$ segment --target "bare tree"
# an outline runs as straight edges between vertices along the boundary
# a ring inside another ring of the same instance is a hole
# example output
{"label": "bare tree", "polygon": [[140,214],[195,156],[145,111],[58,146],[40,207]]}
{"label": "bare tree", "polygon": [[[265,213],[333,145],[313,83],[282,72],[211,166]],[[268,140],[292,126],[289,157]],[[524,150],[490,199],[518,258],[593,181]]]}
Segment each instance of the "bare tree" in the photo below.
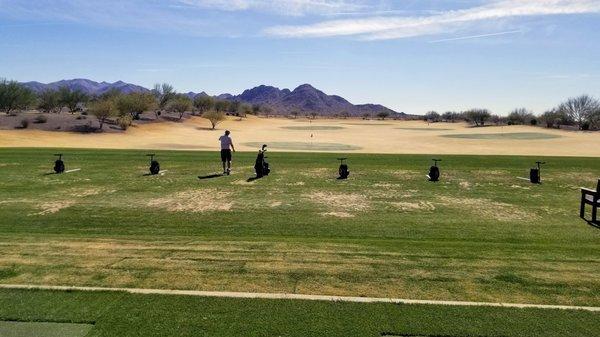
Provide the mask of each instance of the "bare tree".
{"label": "bare tree", "polygon": [[535,115],[530,111],[525,108],[517,108],[510,112],[508,116],[508,120],[509,124],[514,124],[521,125],[530,124],[535,120]]}
{"label": "bare tree", "polygon": [[155,112],[157,120],[160,115],[161,111],[165,110],[170,101],[175,98],[177,94],[172,85],[165,83],[161,84],[155,84],[152,92],[157,102],[157,109]]}
{"label": "bare tree", "polygon": [[426,113],[424,117],[426,121],[428,121],[434,123],[439,122],[441,117],[440,114],[435,111],[430,111]]}
{"label": "bare tree", "polygon": [[471,110],[464,112],[464,115],[467,120],[473,123],[477,126],[484,126],[486,121],[491,117],[491,113],[486,109],[471,109]]}
{"label": "bare tree", "polygon": [[571,98],[559,105],[557,110],[563,113],[567,116],[577,124],[580,130],[584,129],[589,127],[589,122],[590,118],[594,112],[600,109],[600,102],[596,99],[588,95],[582,95],[582,96]]}

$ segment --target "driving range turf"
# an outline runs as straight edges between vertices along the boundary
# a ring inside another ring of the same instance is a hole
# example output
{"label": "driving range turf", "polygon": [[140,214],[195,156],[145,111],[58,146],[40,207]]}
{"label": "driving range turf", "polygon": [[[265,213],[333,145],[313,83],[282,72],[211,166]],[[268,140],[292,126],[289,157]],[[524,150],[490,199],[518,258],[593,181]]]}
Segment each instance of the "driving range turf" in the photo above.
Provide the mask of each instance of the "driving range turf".
{"label": "driving range turf", "polygon": [[[237,299],[178,296],[128,294],[119,292],[64,292],[9,290],[0,290],[0,320],[24,322],[48,322],[92,324],[93,328],[85,337],[100,336],[203,336],[274,336],[297,337],[317,336],[364,337],[391,336],[438,336],[459,337],[476,336],[495,337],[506,336],[533,337],[576,336],[597,337],[600,330],[599,314],[591,312],[538,309],[516,309],[473,307],[455,307],[424,305],[369,304],[313,301]],[[76,337],[80,335],[64,335],[60,337]],[[31,335],[7,335],[22,337]]]}
{"label": "driving range turf", "polygon": [[[429,183],[425,177],[432,155],[382,155],[352,154],[349,160],[350,180],[336,181],[339,154],[291,153],[273,152],[268,155],[274,173],[263,179],[246,182],[253,174],[254,153],[235,153],[233,175],[200,180],[196,178],[220,171],[218,152],[157,151],[164,175],[146,177],[148,162],[144,151],[96,150],[0,149],[0,283],[293,293],[450,300],[600,306],[600,231],[578,218],[579,186],[593,187],[600,174],[600,158],[477,156],[442,156],[440,183]],[[377,336],[382,334],[420,336],[593,336],[599,332],[598,314],[573,311],[338,303],[274,300],[209,299],[180,296],[10,290],[0,290],[0,321],[94,322],[93,335],[167,335],[182,331],[181,335],[316,336]],[[549,162],[542,170],[543,185],[533,185],[516,177],[527,177],[529,167],[539,159]],[[53,155],[62,151],[68,170],[80,167],[81,171],[60,175],[51,174]]]}

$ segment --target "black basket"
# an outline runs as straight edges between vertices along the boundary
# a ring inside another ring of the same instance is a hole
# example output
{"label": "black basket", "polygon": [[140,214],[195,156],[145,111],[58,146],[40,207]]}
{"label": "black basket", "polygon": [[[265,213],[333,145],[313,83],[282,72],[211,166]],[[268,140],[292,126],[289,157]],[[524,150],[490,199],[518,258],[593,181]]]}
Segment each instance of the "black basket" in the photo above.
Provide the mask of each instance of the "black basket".
{"label": "black basket", "polygon": [[541,183],[540,170],[537,168],[534,168],[530,169],[530,182],[534,184],[539,184]]}
{"label": "black basket", "polygon": [[152,159],[151,164],[149,169],[151,174],[154,175],[158,174],[160,171],[160,166],[158,161]]}
{"label": "black basket", "polygon": [[431,166],[429,172],[429,180],[434,182],[439,181],[440,173],[440,171],[438,167],[436,166]]}
{"label": "black basket", "polygon": [[64,162],[60,159],[59,159],[55,161],[54,168],[55,173],[59,174],[64,172],[65,170],[65,166]]}

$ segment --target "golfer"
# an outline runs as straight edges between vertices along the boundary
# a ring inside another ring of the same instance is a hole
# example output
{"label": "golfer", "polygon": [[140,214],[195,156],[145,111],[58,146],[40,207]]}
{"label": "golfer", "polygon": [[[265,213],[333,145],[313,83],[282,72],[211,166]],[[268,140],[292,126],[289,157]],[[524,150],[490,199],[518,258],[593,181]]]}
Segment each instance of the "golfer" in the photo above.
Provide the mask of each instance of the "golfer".
{"label": "golfer", "polygon": [[233,143],[231,137],[229,137],[231,131],[226,130],[224,135],[219,138],[221,145],[221,159],[223,167],[223,174],[229,175],[231,171],[232,151],[235,152],[234,144]]}

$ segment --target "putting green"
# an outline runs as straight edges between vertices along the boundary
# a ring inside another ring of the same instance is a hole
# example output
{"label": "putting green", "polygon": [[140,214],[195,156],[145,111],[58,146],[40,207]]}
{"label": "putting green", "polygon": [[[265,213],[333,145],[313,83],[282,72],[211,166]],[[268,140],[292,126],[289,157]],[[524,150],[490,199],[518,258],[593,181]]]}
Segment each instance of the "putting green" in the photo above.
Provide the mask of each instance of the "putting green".
{"label": "putting green", "polygon": [[29,337],[33,336],[38,337],[82,337],[87,335],[93,327],[93,324],[66,323],[40,322],[24,322],[4,321],[0,321],[0,336],[5,337]]}
{"label": "putting green", "polygon": [[313,125],[308,126],[285,126],[280,128],[292,130],[307,131],[316,131],[331,130],[335,130],[344,129],[344,127],[338,126],[333,126]]}
{"label": "putting green", "polygon": [[[267,144],[270,149],[285,150],[298,150],[321,151],[352,151],[359,150],[362,148],[357,146],[345,144],[336,143],[298,142],[271,142]],[[254,142],[249,142],[242,144],[251,147],[260,148],[264,143]]]}
{"label": "putting green", "polygon": [[491,140],[504,140],[508,139],[519,140],[535,140],[548,139],[561,138],[561,136],[552,134],[532,132],[522,132],[518,133],[501,133],[479,134],[452,134],[442,135],[441,137],[453,138],[468,139]]}
{"label": "putting green", "polygon": [[405,130],[424,131],[446,131],[451,130],[453,129],[445,128],[431,128],[419,127],[415,128],[405,127],[399,127],[395,129],[399,129]]}

